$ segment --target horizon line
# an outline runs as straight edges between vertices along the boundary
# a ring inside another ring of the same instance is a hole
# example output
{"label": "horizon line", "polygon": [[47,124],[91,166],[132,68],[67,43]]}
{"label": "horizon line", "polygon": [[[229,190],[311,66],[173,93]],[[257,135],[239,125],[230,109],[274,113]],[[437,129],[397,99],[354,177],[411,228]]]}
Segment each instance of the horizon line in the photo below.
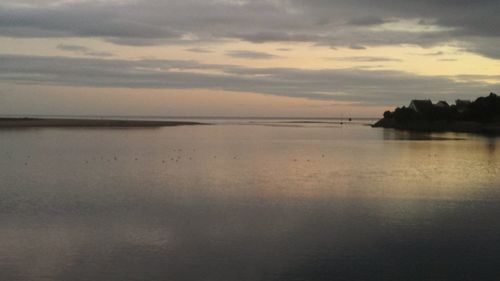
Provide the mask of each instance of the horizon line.
{"label": "horizon line", "polygon": [[382,117],[360,117],[352,116],[354,117],[336,116],[194,116],[179,116],[157,115],[83,115],[79,114],[75,115],[53,114],[54,115],[48,114],[0,114],[0,118],[13,118],[11,117],[20,118],[26,118],[49,117],[59,118],[62,117],[70,117],[76,118],[80,117],[87,118],[169,118],[173,119],[178,118],[209,119],[275,119],[350,119],[376,119]]}

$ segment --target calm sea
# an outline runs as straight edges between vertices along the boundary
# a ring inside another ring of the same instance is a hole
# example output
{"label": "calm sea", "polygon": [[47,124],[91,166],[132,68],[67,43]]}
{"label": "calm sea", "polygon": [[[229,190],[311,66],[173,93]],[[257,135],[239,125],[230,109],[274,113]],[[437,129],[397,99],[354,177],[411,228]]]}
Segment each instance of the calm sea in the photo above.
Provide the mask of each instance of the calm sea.
{"label": "calm sea", "polygon": [[466,134],[413,134],[367,127],[362,120],[340,125],[336,119],[301,122],[297,119],[211,120],[212,125],[145,129],[20,129],[0,130],[0,280],[12,281],[71,280],[107,281],[202,280],[225,281],[254,280],[360,280],[500,280],[500,139]]}

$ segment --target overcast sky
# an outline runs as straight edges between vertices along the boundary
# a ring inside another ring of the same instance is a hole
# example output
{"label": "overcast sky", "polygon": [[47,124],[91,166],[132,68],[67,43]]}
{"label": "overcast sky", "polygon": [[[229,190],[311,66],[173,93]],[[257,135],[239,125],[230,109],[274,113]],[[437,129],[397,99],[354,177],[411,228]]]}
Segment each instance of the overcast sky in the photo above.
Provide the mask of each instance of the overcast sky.
{"label": "overcast sky", "polygon": [[186,0],[1,0],[0,5],[0,114],[154,115],[187,116],[379,116],[385,109],[407,103],[414,98],[442,99],[452,101],[458,98],[472,98],[500,90],[500,1],[495,0]]}

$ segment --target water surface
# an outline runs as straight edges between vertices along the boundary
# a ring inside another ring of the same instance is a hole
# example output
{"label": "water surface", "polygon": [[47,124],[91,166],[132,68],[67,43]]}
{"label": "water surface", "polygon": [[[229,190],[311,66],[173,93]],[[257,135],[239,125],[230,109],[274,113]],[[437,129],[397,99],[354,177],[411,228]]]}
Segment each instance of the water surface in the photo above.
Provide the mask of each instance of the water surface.
{"label": "water surface", "polygon": [[497,280],[500,275],[500,139],[463,134],[416,134],[366,127],[362,121],[341,125],[336,121],[302,123],[297,120],[235,120],[216,123],[210,126],[193,126],[152,129],[44,129],[0,130],[0,280],[242,280]]}

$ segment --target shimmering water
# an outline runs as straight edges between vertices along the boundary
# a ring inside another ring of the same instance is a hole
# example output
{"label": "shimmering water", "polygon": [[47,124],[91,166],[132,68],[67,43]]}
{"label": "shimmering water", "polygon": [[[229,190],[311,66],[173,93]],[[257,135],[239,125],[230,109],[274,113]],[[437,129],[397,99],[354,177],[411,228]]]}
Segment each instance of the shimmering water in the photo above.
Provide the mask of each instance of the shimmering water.
{"label": "shimmering water", "polygon": [[461,134],[411,134],[372,128],[358,124],[341,126],[333,123],[305,124],[256,120],[201,126],[154,129],[48,129],[0,130],[0,280],[12,281],[25,280],[215,280],[500,280],[500,139]]}

